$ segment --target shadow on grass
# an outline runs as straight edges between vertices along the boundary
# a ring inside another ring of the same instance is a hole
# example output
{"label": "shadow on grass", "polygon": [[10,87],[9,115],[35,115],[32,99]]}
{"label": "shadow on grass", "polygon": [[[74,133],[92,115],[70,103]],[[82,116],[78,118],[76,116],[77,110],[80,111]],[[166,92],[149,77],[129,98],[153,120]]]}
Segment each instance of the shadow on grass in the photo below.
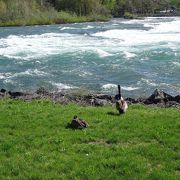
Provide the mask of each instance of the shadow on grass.
{"label": "shadow on grass", "polygon": [[76,128],[72,127],[71,123],[69,123],[64,127],[67,129],[76,130]]}
{"label": "shadow on grass", "polygon": [[82,130],[87,128],[84,127],[75,127],[71,125],[73,124],[69,123],[65,126],[66,129],[77,130]]}
{"label": "shadow on grass", "polygon": [[116,112],[107,112],[108,115],[115,116],[120,116],[120,114]]}

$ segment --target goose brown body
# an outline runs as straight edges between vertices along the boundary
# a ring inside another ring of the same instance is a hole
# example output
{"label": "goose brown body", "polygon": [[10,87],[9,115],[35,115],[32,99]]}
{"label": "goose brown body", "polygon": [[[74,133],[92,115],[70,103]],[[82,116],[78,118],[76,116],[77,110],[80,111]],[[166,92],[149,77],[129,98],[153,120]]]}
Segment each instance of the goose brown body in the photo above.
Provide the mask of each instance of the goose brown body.
{"label": "goose brown body", "polygon": [[76,116],[75,115],[71,123],[72,127],[77,128],[85,128],[89,126],[87,122],[85,120],[81,119]]}
{"label": "goose brown body", "polygon": [[121,97],[121,99],[116,102],[116,108],[119,112],[121,114],[126,112],[128,108],[128,105],[126,101]]}

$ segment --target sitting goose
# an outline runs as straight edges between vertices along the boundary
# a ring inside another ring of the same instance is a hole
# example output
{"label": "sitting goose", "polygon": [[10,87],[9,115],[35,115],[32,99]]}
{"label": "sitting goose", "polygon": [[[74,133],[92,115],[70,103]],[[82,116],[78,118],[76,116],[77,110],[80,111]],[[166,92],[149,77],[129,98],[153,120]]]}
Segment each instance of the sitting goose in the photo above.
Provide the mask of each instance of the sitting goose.
{"label": "sitting goose", "polygon": [[71,123],[71,127],[74,128],[80,128],[78,129],[87,128],[89,126],[87,122],[86,121],[79,118],[75,115]]}
{"label": "sitting goose", "polygon": [[126,112],[128,108],[128,104],[127,103],[123,98],[121,95],[121,88],[119,84],[118,86],[118,100],[116,102],[116,108],[119,112],[121,114]]}

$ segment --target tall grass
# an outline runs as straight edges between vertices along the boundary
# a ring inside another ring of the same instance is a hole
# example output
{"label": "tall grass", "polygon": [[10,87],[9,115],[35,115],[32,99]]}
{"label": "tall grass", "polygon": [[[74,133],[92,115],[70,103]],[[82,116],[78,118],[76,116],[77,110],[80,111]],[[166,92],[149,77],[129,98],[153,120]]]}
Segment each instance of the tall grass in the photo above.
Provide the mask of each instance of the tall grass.
{"label": "tall grass", "polygon": [[40,25],[56,24],[75,23],[89,22],[96,21],[106,21],[110,19],[112,17],[108,16],[97,15],[83,16],[78,16],[75,14],[67,12],[62,11],[60,12],[44,12],[34,16],[26,18],[14,19],[15,20],[0,21],[0,26],[15,26]]}
{"label": "tall grass", "polygon": [[10,1],[12,0],[3,1],[5,0],[0,0],[0,26],[17,26],[26,25],[49,24],[66,23],[83,22],[90,21],[94,21],[103,20],[101,21],[108,20],[110,17],[108,15],[100,13],[91,13],[90,15],[82,16],[77,16],[75,12],[74,12],[66,11],[68,12],[62,11],[58,12],[51,4],[44,3],[44,5],[41,5],[39,1],[34,0],[30,1],[26,0],[20,1],[22,0],[16,0]]}
{"label": "tall grass", "polygon": [[[170,109],[153,108],[137,105],[130,106],[127,114],[119,116],[114,107],[84,107],[72,104],[66,105],[53,104],[47,101],[37,101],[27,102],[11,100],[0,100],[0,179],[178,179],[180,171],[179,162],[179,123],[180,111],[177,109],[168,108]],[[75,114],[85,119],[90,124],[89,128],[82,130],[76,130],[66,129],[66,126]]]}

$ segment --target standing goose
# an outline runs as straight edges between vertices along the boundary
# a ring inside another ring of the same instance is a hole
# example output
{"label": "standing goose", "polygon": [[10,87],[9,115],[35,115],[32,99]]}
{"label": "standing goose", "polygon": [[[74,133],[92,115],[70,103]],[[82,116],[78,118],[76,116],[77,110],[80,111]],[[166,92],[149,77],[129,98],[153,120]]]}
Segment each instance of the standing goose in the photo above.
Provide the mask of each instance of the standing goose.
{"label": "standing goose", "polygon": [[128,104],[127,103],[123,98],[121,95],[121,88],[119,84],[118,86],[118,100],[116,102],[116,108],[119,112],[121,114],[126,112],[128,108]]}

